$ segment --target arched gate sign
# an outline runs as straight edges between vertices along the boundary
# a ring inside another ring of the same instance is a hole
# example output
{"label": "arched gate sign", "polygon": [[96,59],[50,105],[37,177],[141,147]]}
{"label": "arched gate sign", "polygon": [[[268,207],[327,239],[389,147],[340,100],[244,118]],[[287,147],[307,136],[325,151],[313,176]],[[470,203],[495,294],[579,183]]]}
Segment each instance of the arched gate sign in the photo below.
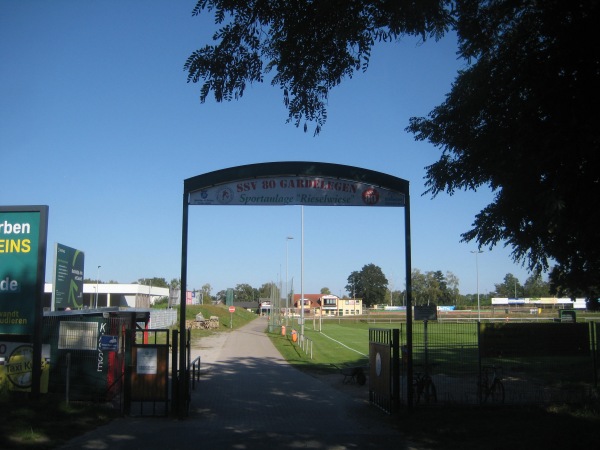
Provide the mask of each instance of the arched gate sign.
{"label": "arched gate sign", "polygon": [[[182,236],[181,287],[187,286],[188,209],[190,205],[227,205],[250,206],[285,205],[332,206],[403,207],[405,212],[405,255],[407,298],[407,346],[412,350],[412,304],[409,183],[405,180],[383,173],[361,168],[330,163],[310,162],[270,162],[233,167],[203,174],[184,180]],[[179,384],[186,379],[186,368],[183,363],[186,359],[185,332],[185,295],[181,295],[180,311]],[[186,387],[180,385],[178,389],[178,410],[182,417],[185,403]],[[407,384],[412,387],[412,361],[409,357],[407,372]],[[410,406],[411,402],[411,390],[408,391]]]}

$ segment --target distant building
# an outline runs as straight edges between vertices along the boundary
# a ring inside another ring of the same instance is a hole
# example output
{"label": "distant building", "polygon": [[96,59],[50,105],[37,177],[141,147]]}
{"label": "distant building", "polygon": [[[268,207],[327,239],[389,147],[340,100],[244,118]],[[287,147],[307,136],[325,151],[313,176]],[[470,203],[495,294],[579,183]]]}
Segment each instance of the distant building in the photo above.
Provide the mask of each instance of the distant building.
{"label": "distant building", "polygon": [[[169,288],[156,287],[138,284],[106,284],[84,283],[83,288],[83,295],[82,308],[87,309],[106,307],[117,307],[148,308],[157,300],[165,297],[169,298]],[[44,308],[51,309],[53,286],[51,283],[45,283],[43,304]],[[188,295],[192,301],[192,293],[188,291]]]}
{"label": "distant building", "polygon": [[586,309],[586,303],[584,298],[581,298],[573,300],[569,298],[558,298],[550,297],[548,298],[492,298],[491,302],[493,306],[518,306],[542,308],[553,308],[562,309],[567,308],[582,309]]}
{"label": "distant building", "polygon": [[300,314],[301,305],[304,304],[304,314],[313,314],[327,316],[354,316],[363,314],[363,308],[362,299],[341,299],[335,295],[325,294],[304,294],[304,299],[301,303],[301,294],[293,294],[293,303],[296,314]]}

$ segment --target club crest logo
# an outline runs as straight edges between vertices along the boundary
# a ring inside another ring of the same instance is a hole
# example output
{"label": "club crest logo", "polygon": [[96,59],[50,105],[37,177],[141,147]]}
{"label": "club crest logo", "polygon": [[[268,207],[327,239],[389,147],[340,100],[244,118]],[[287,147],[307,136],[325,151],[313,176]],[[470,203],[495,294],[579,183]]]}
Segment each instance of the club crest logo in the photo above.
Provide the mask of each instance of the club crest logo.
{"label": "club crest logo", "polygon": [[226,187],[217,191],[217,201],[220,203],[224,204],[228,204],[232,202],[233,200],[233,192],[230,188]]}
{"label": "club crest logo", "polygon": [[363,203],[366,205],[375,205],[379,203],[380,196],[378,191],[374,188],[371,187],[362,192],[362,197]]}

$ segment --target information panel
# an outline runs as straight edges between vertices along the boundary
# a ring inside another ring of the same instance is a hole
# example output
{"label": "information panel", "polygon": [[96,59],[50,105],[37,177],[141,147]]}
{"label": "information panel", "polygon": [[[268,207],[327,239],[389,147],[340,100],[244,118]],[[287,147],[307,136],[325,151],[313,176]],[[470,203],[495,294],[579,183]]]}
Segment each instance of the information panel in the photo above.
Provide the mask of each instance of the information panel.
{"label": "information panel", "polygon": [[55,247],[55,267],[53,289],[53,309],[64,309],[68,308],[75,309],[80,309],[83,305],[84,254],[82,251],[57,243]]}
{"label": "information panel", "polygon": [[41,306],[45,260],[45,250],[47,226],[47,207],[32,207],[30,211],[23,207],[0,207],[0,334],[33,335],[36,318],[36,303]]}

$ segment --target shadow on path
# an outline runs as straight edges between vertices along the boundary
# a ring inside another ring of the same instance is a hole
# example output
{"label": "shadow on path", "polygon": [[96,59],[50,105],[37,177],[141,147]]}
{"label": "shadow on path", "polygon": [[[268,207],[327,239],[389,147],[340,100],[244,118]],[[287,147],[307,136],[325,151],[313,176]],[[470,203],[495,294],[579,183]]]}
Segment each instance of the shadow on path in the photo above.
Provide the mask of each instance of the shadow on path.
{"label": "shadow on path", "polygon": [[259,319],[228,335],[216,360],[203,369],[201,379],[192,395],[190,415],[185,421],[168,418],[122,418],[69,442],[64,448],[97,449],[196,449],[201,448],[225,450],[254,449],[397,449],[409,448],[401,434],[395,430],[389,417],[363,400],[357,400],[300,371],[285,363],[264,332],[265,322]]}

